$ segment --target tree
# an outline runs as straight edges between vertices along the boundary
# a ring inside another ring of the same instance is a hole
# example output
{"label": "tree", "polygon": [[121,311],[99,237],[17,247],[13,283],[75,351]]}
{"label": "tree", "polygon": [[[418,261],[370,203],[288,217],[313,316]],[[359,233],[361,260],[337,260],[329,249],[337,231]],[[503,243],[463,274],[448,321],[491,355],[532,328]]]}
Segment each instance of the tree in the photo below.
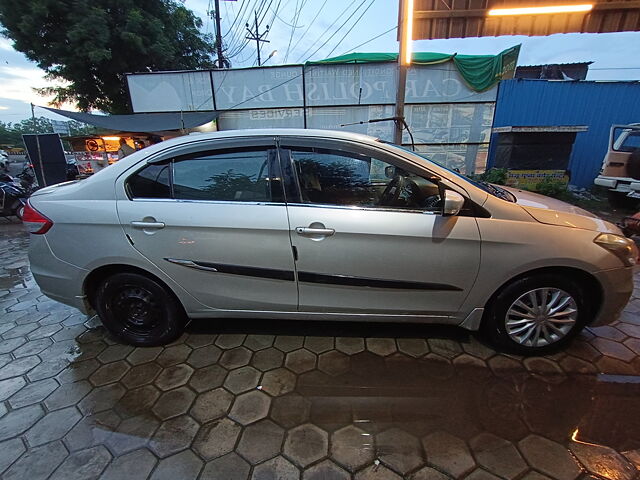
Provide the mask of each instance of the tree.
{"label": "tree", "polygon": [[15,49],[22,52],[46,72],[49,79],[63,81],[64,85],[43,89],[43,93],[55,95],[55,103],[74,102],[80,110],[98,109],[112,114],[130,112],[124,73],[164,70],[184,70],[212,67],[213,43],[210,36],[200,33],[201,20],[185,7],[173,0],[1,0],[0,5],[0,22],[4,28],[2,34],[13,41]]}
{"label": "tree", "polygon": [[22,134],[45,133],[53,133],[53,128],[49,119],[45,117],[36,117],[35,119],[29,118],[16,123],[6,122],[0,122],[0,144],[5,145],[22,146]]}

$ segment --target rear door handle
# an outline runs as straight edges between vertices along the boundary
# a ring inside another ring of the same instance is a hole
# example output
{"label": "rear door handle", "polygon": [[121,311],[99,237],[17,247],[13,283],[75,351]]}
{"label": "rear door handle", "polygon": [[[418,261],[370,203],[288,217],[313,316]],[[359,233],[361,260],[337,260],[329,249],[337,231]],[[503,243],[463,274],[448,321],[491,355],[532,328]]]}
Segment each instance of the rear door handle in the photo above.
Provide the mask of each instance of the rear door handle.
{"label": "rear door handle", "polygon": [[130,223],[132,227],[146,229],[161,229],[165,227],[165,223],[161,222],[143,221],[132,221]]}
{"label": "rear door handle", "polygon": [[296,227],[296,233],[303,236],[331,236],[335,234],[335,229],[325,228],[299,227]]}

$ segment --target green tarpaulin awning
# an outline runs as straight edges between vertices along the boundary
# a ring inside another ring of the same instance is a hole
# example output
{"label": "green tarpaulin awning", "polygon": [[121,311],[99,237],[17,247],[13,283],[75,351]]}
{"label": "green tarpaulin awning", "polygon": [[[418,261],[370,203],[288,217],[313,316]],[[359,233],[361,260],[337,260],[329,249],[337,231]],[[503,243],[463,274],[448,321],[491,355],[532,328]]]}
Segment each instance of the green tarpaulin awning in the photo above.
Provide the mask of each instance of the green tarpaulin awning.
{"label": "green tarpaulin awning", "polygon": [[[497,55],[469,55],[447,54],[431,52],[415,52],[412,56],[412,65],[426,65],[442,63],[449,61],[453,61],[459,73],[472,90],[481,92],[489,89],[498,83],[501,79],[506,77],[510,78],[515,69],[520,48],[520,44],[505,50]],[[318,61],[307,62],[306,65],[323,64],[348,64],[386,62],[396,62],[398,53],[351,53]]]}

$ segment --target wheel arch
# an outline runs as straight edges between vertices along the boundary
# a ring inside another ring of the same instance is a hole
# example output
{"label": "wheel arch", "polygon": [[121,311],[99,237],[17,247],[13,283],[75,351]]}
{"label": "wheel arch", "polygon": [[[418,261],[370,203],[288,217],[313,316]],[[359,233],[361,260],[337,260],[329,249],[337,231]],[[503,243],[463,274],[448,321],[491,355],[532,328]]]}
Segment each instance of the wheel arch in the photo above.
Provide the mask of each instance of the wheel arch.
{"label": "wheel arch", "polygon": [[185,307],[180,299],[166,282],[156,275],[142,268],[133,265],[125,264],[108,264],[96,268],[87,275],[83,283],[83,292],[85,296],[85,300],[88,307],[95,312],[95,297],[98,287],[102,281],[112,275],[119,273],[136,273],[147,277],[157,282],[165,288],[174,298],[185,312]]}
{"label": "wheel arch", "polygon": [[589,307],[592,311],[591,319],[586,323],[588,324],[596,317],[602,306],[604,293],[602,286],[595,276],[579,268],[563,266],[554,266],[550,267],[544,267],[526,271],[515,276],[504,282],[491,296],[485,305],[484,314],[481,323],[484,322],[492,304],[500,293],[509,285],[515,281],[527,277],[539,275],[556,275],[570,278],[578,283],[587,290],[585,298],[589,303]]}

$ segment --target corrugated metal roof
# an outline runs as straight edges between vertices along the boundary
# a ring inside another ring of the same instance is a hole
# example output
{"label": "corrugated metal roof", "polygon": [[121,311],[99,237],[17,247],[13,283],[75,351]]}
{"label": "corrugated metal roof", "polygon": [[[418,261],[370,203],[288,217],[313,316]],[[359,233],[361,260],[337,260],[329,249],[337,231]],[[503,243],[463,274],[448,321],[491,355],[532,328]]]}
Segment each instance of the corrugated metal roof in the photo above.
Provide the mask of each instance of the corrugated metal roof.
{"label": "corrugated metal roof", "polygon": [[[515,79],[501,82],[499,86],[493,127],[499,127],[515,125],[525,126],[572,125],[588,125],[588,131],[577,134],[569,166],[572,175],[570,183],[583,187],[590,187],[598,173],[607,150],[611,125],[640,122],[640,82],[549,81],[541,80]],[[493,163],[495,143],[498,134],[493,134],[489,154],[489,165]]]}
{"label": "corrugated metal roof", "polygon": [[[559,33],[579,32],[584,33],[601,33],[640,30],[640,0],[598,0],[593,2],[566,0],[415,0],[413,39],[440,39],[508,35],[544,36]],[[594,3],[594,9],[588,13],[553,14],[487,17],[487,10],[494,8],[511,8],[575,4]]]}

